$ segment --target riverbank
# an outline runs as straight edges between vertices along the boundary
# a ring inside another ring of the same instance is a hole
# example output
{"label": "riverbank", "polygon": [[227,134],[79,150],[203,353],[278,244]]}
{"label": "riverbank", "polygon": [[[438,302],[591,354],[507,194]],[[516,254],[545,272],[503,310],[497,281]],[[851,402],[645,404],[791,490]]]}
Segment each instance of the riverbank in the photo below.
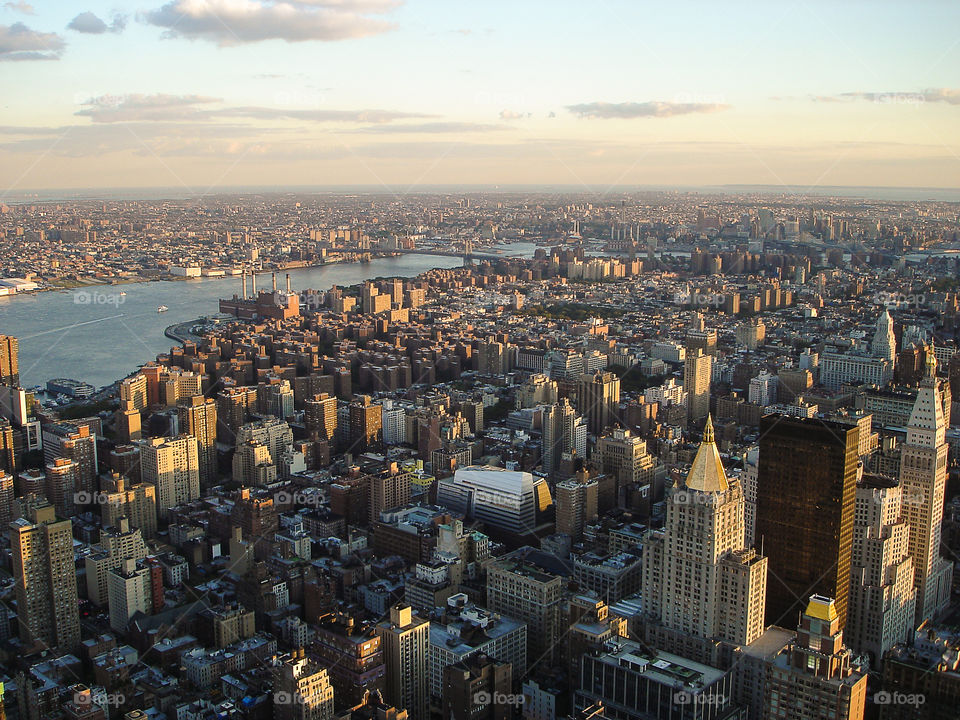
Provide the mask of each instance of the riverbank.
{"label": "riverbank", "polygon": [[164,335],[169,338],[178,342],[182,345],[189,341],[196,341],[202,338],[190,332],[191,328],[197,324],[203,322],[203,317],[188,322],[178,323],[167,327],[164,331]]}
{"label": "riverbank", "polygon": [[[202,278],[187,283],[157,281],[126,284],[124,295],[120,295],[120,288],[66,290],[0,297],[0,333],[19,337],[21,382],[28,387],[42,385],[52,377],[77,378],[98,387],[112,383],[181,341],[164,334],[167,328],[185,324],[187,332],[197,319],[217,316],[219,300],[240,293],[240,281],[238,277]],[[343,287],[382,277],[414,277],[433,268],[459,267],[461,259],[418,255],[374,259],[371,263],[346,263],[290,270],[292,286],[299,291],[310,289],[324,291],[335,285]],[[169,312],[157,313],[157,307],[167,305]]]}

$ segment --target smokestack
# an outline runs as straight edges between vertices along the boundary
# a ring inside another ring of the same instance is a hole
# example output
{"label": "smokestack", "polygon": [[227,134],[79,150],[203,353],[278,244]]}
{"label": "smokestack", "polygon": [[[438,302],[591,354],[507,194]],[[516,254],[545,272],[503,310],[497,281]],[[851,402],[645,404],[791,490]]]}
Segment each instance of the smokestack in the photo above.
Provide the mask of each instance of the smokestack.
{"label": "smokestack", "polygon": [[288,272],[286,275],[286,290],[288,294],[291,292],[291,280],[290,275]]}
{"label": "smokestack", "polygon": [[251,273],[252,286],[251,297],[255,300],[257,299],[256,278],[256,274],[255,270],[252,270]]}
{"label": "smokestack", "polygon": [[242,292],[241,299],[247,299],[247,282],[246,271],[242,270],[241,274],[242,284]]}
{"label": "smokestack", "polygon": [[275,294],[277,289],[276,274],[274,271],[272,274],[272,292]]}

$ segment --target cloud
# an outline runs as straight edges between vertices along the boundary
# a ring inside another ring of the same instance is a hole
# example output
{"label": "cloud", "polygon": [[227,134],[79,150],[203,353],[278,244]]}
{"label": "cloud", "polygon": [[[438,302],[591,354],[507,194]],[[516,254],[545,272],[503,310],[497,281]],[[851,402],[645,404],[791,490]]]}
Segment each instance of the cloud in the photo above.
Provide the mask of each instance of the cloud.
{"label": "cloud", "polygon": [[502,125],[485,124],[464,122],[435,122],[433,123],[387,125],[376,125],[360,128],[350,131],[356,133],[399,134],[409,133],[414,134],[437,134],[483,132],[500,131],[510,129]]}
{"label": "cloud", "polygon": [[394,24],[371,16],[386,13],[400,4],[391,0],[171,0],[158,9],[142,14],[145,22],[165,29],[164,37],[207,40],[224,47],[277,39],[289,42],[318,41],[333,41],[379,34],[394,28]]}
{"label": "cloud", "polygon": [[0,25],[0,61],[58,60],[66,44],[62,38],[56,33],[46,33],[33,30],[19,22],[11,25]]}
{"label": "cloud", "polygon": [[35,15],[36,13],[32,5],[26,2],[20,1],[15,2],[5,2],[3,7],[15,12],[18,12],[29,15]]}
{"label": "cloud", "polygon": [[169,121],[199,119],[204,119],[202,110],[195,106],[220,102],[219,98],[194,95],[145,94],[129,94],[120,96],[104,95],[89,99],[82,103],[84,109],[77,111],[74,115],[88,117],[95,123],[106,123],[140,121]]}
{"label": "cloud", "polygon": [[90,34],[102,34],[107,32],[120,33],[126,26],[127,18],[119,14],[115,15],[110,25],[109,25],[92,12],[89,11],[78,14],[66,27],[79,33]]}
{"label": "cloud", "polygon": [[13,126],[0,128],[0,135],[11,135],[11,140],[0,143],[0,151],[11,153],[40,153],[58,157],[93,157],[116,152],[131,151],[139,155],[189,154],[186,148],[195,147],[198,155],[206,155],[200,148],[219,148],[224,151],[241,143],[260,143],[258,137],[267,134],[273,137],[284,134],[262,128],[238,124],[220,123],[187,124],[183,123],[124,122],[110,125],[70,125],[58,127],[25,128]]}
{"label": "cloud", "polygon": [[228,108],[213,111],[208,115],[215,116],[260,119],[289,119],[316,122],[343,122],[380,124],[402,119],[434,118],[434,115],[375,109],[351,110],[297,109],[289,109],[248,106]]}
{"label": "cloud", "polygon": [[221,98],[197,95],[175,95],[159,93],[147,94],[105,95],[87,99],[80,103],[83,107],[75,115],[89,118],[95,123],[148,122],[205,122],[223,119],[278,120],[294,120],[318,123],[360,123],[378,125],[398,120],[435,118],[435,115],[376,109],[345,110],[313,108],[278,108],[255,106],[223,107],[209,107],[222,102]]}
{"label": "cloud", "polygon": [[517,120],[527,118],[531,115],[510,110],[504,109],[499,114],[500,120]]}
{"label": "cloud", "polygon": [[703,103],[689,102],[685,103],[652,101],[639,103],[634,102],[616,103],[594,102],[567,106],[567,110],[582,118],[597,119],[616,119],[659,118],[698,113],[711,113],[730,109],[729,105],[718,103]]}
{"label": "cloud", "polygon": [[931,88],[918,91],[892,92],[847,92],[834,95],[812,97],[815,102],[867,101],[882,104],[898,104],[943,103],[954,105],[960,105],[960,89],[952,88]]}

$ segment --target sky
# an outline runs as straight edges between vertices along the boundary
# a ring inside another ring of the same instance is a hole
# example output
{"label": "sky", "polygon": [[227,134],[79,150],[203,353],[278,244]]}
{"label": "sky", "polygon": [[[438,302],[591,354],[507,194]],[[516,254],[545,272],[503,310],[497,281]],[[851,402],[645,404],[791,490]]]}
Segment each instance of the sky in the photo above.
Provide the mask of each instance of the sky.
{"label": "sky", "polygon": [[825,186],[960,187],[960,3],[953,0],[887,1],[717,1],[415,0],[0,0],[0,76],[4,80],[0,121],[0,201],[36,190],[70,188],[171,187],[203,193],[234,186],[380,185],[393,191],[448,184],[560,184],[594,189],[630,186],[764,184],[802,192]]}

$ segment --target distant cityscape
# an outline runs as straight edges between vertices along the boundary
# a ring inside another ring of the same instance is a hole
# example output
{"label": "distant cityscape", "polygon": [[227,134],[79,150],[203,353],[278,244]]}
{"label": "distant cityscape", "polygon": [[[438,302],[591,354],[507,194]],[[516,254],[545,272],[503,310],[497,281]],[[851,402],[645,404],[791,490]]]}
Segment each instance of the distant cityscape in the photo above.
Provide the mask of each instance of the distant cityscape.
{"label": "distant cityscape", "polygon": [[[513,193],[213,196],[197,201],[108,200],[4,205],[0,219],[3,310],[57,291],[73,306],[94,306],[94,293],[116,304],[141,283],[230,276],[218,304],[192,303],[187,282],[165,332],[173,347],[144,362],[131,340],[92,324],[87,331],[128,362],[131,372],[102,387],[50,368],[44,385],[22,388],[20,354],[49,338],[39,321],[26,339],[0,334],[0,577],[0,694],[5,719],[445,720],[587,718],[624,719],[954,718],[960,680],[960,369],[960,216],[956,202],[654,192],[613,195]],[[359,283],[299,288],[292,278],[301,268],[329,265],[351,268],[408,253],[445,262],[414,277],[371,277]]]}

